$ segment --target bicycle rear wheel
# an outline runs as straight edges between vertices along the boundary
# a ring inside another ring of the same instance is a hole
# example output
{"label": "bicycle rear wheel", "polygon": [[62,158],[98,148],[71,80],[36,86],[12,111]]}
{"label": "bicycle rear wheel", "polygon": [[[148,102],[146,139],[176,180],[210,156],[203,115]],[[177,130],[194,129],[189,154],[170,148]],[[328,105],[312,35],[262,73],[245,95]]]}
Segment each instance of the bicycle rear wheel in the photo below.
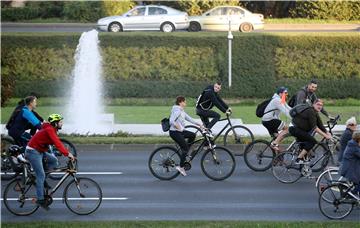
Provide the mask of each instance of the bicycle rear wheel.
{"label": "bicycle rear wheel", "polygon": [[14,215],[23,216],[29,215],[35,212],[39,207],[36,203],[37,196],[36,195],[36,186],[31,183],[24,185],[20,177],[11,181],[5,188],[3,198],[5,207]]}
{"label": "bicycle rear wheel", "polygon": [[335,184],[327,187],[324,190],[320,195],[319,198],[319,207],[322,214],[328,218],[333,219],[342,219],[349,215],[351,212],[353,208],[353,203],[351,197],[350,199],[351,196],[347,198],[347,193],[345,192],[347,188],[348,187],[342,184]]}
{"label": "bicycle rear wheel", "polygon": [[276,154],[275,153],[271,148],[269,142],[265,140],[255,140],[255,141],[249,144],[246,148],[244,154],[244,160],[247,166],[251,169],[255,171],[265,171],[271,167],[272,163],[273,160]]}
{"label": "bicycle rear wheel", "polygon": [[235,169],[236,164],[234,156],[230,151],[225,148],[221,147],[215,147],[217,148],[207,150],[203,155],[201,159],[201,168],[205,175],[209,178],[213,180],[218,181],[223,180],[231,176]]}
{"label": "bicycle rear wheel", "polygon": [[69,210],[76,214],[81,215],[87,215],[92,213],[96,211],[99,207],[102,201],[102,191],[99,185],[93,180],[89,178],[82,177],[72,180],[65,188],[64,193],[65,203]]}
{"label": "bicycle rear wheel", "polygon": [[337,181],[341,181],[343,178],[339,173],[339,168],[337,167],[335,168],[330,168],[321,173],[317,179],[316,183],[315,185],[319,194],[328,186],[332,184]]}
{"label": "bicycle rear wheel", "polygon": [[[58,167],[66,167],[69,159],[63,155],[61,153],[54,145],[52,148],[52,152],[56,157],[58,160]],[[65,139],[60,139],[61,141],[64,145],[67,150],[75,156],[73,157],[77,157],[77,152],[75,146],[69,141]],[[63,174],[54,172],[49,174],[49,177],[54,180],[59,180],[62,178]],[[76,162],[76,169],[78,167]]]}
{"label": "bicycle rear wheel", "polygon": [[17,175],[12,169],[10,161],[10,155],[8,154],[8,150],[10,146],[15,144],[13,140],[10,138],[1,136],[1,180],[9,180],[13,178]]}
{"label": "bicycle rear wheel", "polygon": [[227,130],[224,136],[224,146],[226,146],[230,148],[234,151],[236,156],[242,156],[247,145],[254,141],[254,137],[252,132],[247,128],[244,126],[238,125],[236,125],[231,128]]}
{"label": "bicycle rear wheel", "polygon": [[272,172],[275,178],[281,182],[284,183],[293,183],[300,179],[302,175],[301,174],[301,170],[300,166],[295,164],[295,161],[297,157],[297,155],[291,152],[286,151],[277,155],[274,159],[272,163]]}
{"label": "bicycle rear wheel", "polygon": [[176,170],[175,166],[179,166],[180,162],[180,155],[176,149],[172,147],[167,146],[158,148],[152,152],[149,158],[148,165],[150,172],[157,178],[161,180],[170,180],[176,178],[180,173]]}

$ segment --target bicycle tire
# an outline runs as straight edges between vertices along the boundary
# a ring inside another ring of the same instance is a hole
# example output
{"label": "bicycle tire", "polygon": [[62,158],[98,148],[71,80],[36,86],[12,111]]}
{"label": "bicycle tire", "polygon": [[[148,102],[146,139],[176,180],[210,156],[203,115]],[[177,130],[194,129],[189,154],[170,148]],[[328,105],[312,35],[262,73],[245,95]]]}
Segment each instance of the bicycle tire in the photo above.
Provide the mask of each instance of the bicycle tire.
{"label": "bicycle tire", "polygon": [[[102,200],[102,191],[98,183],[91,179],[86,177],[80,177],[75,179],[74,179],[65,187],[64,192],[64,197],[65,203],[69,210],[78,215],[88,215],[94,212],[98,209],[101,204]],[[84,205],[89,205],[89,201],[95,201],[94,205],[88,210],[84,210]],[[74,207],[72,206],[73,202],[76,202]],[[78,193],[80,188],[81,193],[82,194]],[[73,189],[74,191],[70,193]]]}
{"label": "bicycle tire", "polygon": [[12,169],[12,167],[9,159],[10,157],[9,152],[8,154],[8,149],[11,145],[15,145],[15,144],[14,140],[8,137],[5,137],[1,136],[1,180],[10,180],[17,176],[17,172],[16,174]]}
{"label": "bicycle tire", "polygon": [[270,142],[269,142],[265,140],[255,140],[246,147],[244,154],[244,160],[247,166],[251,169],[255,171],[265,171],[269,169],[272,165],[272,161],[273,161],[276,154],[272,148],[270,146]]}
{"label": "bicycle tire", "polygon": [[[13,214],[19,216],[26,216],[34,213],[39,207],[36,203],[36,186],[31,183],[27,185],[28,187],[23,188],[23,182],[20,178],[16,178],[9,183],[6,187],[3,194],[3,199],[5,207]],[[23,211],[16,211],[17,206]],[[24,194],[25,190],[26,191],[25,195],[19,195]]]}
{"label": "bicycle tire", "polygon": [[[328,165],[331,154],[331,152],[322,144],[317,144],[313,149],[313,151],[315,158],[311,158],[310,161],[310,166],[312,170],[312,172],[319,172],[321,171]],[[314,165],[315,161],[317,163]],[[319,160],[317,159],[322,158]]]}
{"label": "bicycle tire", "polygon": [[319,176],[316,181],[315,186],[319,194],[320,195],[325,188],[330,185],[338,181],[342,181],[343,177],[339,174],[339,168],[337,167],[335,168],[330,168],[322,172]]}
{"label": "bicycle tire", "polygon": [[224,146],[226,146],[232,149],[232,151],[236,151],[234,156],[239,156],[243,155],[246,146],[252,142],[254,141],[254,136],[250,129],[244,126],[240,125],[236,125],[231,128],[228,129],[224,135]]}
{"label": "bicycle tire", "polygon": [[[236,165],[235,158],[232,152],[231,152],[227,149],[223,147],[218,146],[211,150],[212,149],[210,149],[206,151],[203,155],[201,159],[201,168],[204,174],[209,178],[213,180],[218,181],[224,180],[231,176],[235,169]],[[215,166],[215,172],[212,172],[208,169],[210,169],[212,164],[216,165]],[[223,175],[215,175],[217,172],[217,174],[221,174],[223,169],[224,170],[225,170]],[[214,161],[214,154],[216,157],[216,161]],[[227,164],[231,164],[228,167]]]}
{"label": "bicycle tire", "polygon": [[294,163],[297,156],[297,155],[292,152],[286,151],[281,153],[276,156],[275,157],[272,163],[272,171],[273,175],[276,179],[282,183],[291,184],[289,183],[294,183],[302,177],[300,166]]}
{"label": "bicycle tire", "polygon": [[[67,161],[68,163],[68,158],[61,154],[61,152],[59,152],[55,146],[53,146],[52,153],[57,157],[59,164],[58,166],[61,167],[66,167]],[[68,140],[61,138],[60,139],[61,141],[64,145],[67,150],[75,156],[73,157],[77,157],[77,151],[75,146]],[[63,176],[63,174],[58,174],[55,172],[56,173],[51,173],[49,174],[49,178],[53,180],[60,180]],[[78,168],[78,164],[76,161],[76,169]]]}
{"label": "bicycle tire", "polygon": [[153,176],[161,180],[170,180],[175,178],[180,174],[175,168],[176,166],[180,164],[180,155],[178,151],[173,147],[169,146],[164,146],[156,149],[152,152],[149,158],[148,165],[148,167]]}
{"label": "bicycle tire", "polygon": [[[344,191],[347,187],[347,186],[337,183],[339,184],[334,184],[326,187],[323,192],[319,195],[318,205],[321,212],[325,217],[332,219],[342,219],[349,215],[353,209],[353,203],[351,203],[348,198],[347,200],[346,197],[347,193],[344,193]],[[340,215],[335,215],[338,213]]]}

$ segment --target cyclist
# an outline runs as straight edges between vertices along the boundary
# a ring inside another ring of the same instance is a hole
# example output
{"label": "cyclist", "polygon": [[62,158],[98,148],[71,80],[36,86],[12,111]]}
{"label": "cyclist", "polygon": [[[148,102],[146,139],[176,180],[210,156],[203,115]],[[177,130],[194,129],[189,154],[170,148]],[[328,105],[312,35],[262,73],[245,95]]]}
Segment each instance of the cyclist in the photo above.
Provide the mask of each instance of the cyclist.
{"label": "cyclist", "polygon": [[357,123],[355,117],[352,117],[346,121],[346,128],[340,139],[340,143],[341,147],[338,155],[338,159],[339,163],[341,163],[344,151],[346,147],[348,142],[351,140],[352,136],[352,135],[357,128]]}
{"label": "cyclist", "polygon": [[[220,118],[220,113],[219,115],[217,112],[210,110],[215,106],[224,113],[230,114],[231,112],[231,108],[229,108],[227,104],[222,100],[218,94],[220,92],[221,88],[221,82],[217,81],[214,85],[210,85],[204,89],[202,93],[198,98],[196,105],[196,114],[200,117],[206,128],[211,129],[216,123]],[[211,122],[209,122],[209,118],[212,118]]]}
{"label": "cyclist", "polygon": [[340,174],[346,178],[354,183],[356,187],[354,191],[356,193],[360,192],[360,132],[354,132],[352,136],[352,138],[348,143],[343,155],[342,162],[340,169]]}
{"label": "cyclist", "polygon": [[44,183],[45,187],[49,187],[45,181],[45,173],[43,165],[43,159],[46,158],[47,162],[47,170],[51,170],[57,166],[58,162],[57,158],[52,154],[48,152],[49,148],[49,145],[55,145],[58,150],[65,156],[68,156],[71,160],[75,159],[73,155],[66,149],[60,140],[56,132],[61,129],[63,124],[63,119],[61,115],[57,114],[51,114],[48,119],[48,123],[44,123],[41,130],[36,133],[31,139],[26,147],[25,154],[35,172],[36,182],[37,204],[47,210],[50,209],[49,208],[44,198]]}
{"label": "cyclist", "polygon": [[[296,94],[296,96],[294,102],[289,101],[289,103],[293,103],[289,106],[293,107],[298,104],[307,103],[310,105],[311,105],[318,99],[315,93],[315,92],[317,89],[317,81],[313,79],[304,87],[299,90]],[[329,117],[329,114],[323,109],[321,109],[321,114],[322,112],[325,116]]]}
{"label": "cyclist", "polygon": [[[181,96],[177,96],[175,104],[172,108],[171,113],[169,120],[170,124],[169,136],[180,146],[182,153],[180,159],[180,166],[175,167],[183,176],[187,175],[184,168],[183,169],[187,153],[189,152],[189,144],[195,140],[196,134],[192,132],[185,130],[185,120],[197,125],[201,128],[203,128],[203,125],[198,123],[189,116],[184,110],[186,103],[185,97]],[[188,140],[186,143],[186,138]]]}
{"label": "cyclist", "polygon": [[266,107],[264,113],[265,113],[262,118],[262,123],[272,137],[276,137],[276,139],[272,142],[270,146],[277,152],[279,151],[279,144],[283,139],[288,132],[288,127],[284,121],[280,120],[280,114],[283,113],[288,117],[291,118],[289,112],[291,108],[290,108],[286,102],[286,97],[288,94],[288,89],[285,87],[279,87],[269,103]]}
{"label": "cyclist", "polygon": [[309,106],[302,111],[293,117],[292,122],[294,126],[290,127],[289,130],[290,134],[295,137],[299,141],[304,143],[300,144],[302,150],[298,156],[296,160],[296,164],[305,164],[304,157],[313,147],[317,142],[313,135],[317,133],[326,138],[327,139],[331,139],[331,135],[325,128],[318,113],[323,107],[323,100],[317,99],[312,106]]}
{"label": "cyclist", "polygon": [[24,99],[24,101],[25,105],[22,107],[21,111],[17,114],[8,130],[9,135],[13,138],[18,145],[24,147],[26,146],[31,136],[29,133],[25,132],[29,127],[34,128],[37,130],[41,129],[41,121],[37,118],[33,112],[37,105],[37,98],[34,96],[29,96]]}

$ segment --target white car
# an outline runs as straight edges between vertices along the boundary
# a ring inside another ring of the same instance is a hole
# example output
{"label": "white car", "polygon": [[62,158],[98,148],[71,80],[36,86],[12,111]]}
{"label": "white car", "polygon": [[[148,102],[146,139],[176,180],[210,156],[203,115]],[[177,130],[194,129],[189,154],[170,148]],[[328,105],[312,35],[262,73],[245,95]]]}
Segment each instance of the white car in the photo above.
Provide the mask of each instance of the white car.
{"label": "white car", "polygon": [[97,21],[97,26],[99,30],[113,32],[127,31],[152,30],[160,30],[164,32],[172,32],[176,30],[187,29],[189,25],[188,14],[184,12],[166,6],[158,5],[149,5],[145,6],[137,6],[132,9],[126,13],[122,15],[117,16],[113,16],[102,18]]}
{"label": "white car", "polygon": [[203,30],[214,31],[229,31],[229,20],[231,24],[231,30],[234,31],[248,32],[259,29],[263,29],[264,25],[264,16],[261,14],[256,14],[249,11],[241,7],[235,6],[220,6],[212,9],[206,12],[200,16],[193,16],[189,17],[190,22],[189,31],[194,32]]}

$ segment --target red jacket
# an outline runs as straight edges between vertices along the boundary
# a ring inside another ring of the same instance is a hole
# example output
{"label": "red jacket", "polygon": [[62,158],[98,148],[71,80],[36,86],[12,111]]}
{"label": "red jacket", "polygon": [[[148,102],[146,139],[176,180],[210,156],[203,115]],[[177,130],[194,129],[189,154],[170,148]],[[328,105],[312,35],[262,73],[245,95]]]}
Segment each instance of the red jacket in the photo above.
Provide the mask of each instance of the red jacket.
{"label": "red jacket", "polygon": [[28,144],[28,146],[40,152],[45,152],[49,150],[49,145],[55,145],[55,146],[64,156],[68,156],[69,152],[68,151],[60,140],[57,134],[56,130],[52,125],[48,123],[44,123],[42,126],[42,129],[37,132],[31,139]]}

